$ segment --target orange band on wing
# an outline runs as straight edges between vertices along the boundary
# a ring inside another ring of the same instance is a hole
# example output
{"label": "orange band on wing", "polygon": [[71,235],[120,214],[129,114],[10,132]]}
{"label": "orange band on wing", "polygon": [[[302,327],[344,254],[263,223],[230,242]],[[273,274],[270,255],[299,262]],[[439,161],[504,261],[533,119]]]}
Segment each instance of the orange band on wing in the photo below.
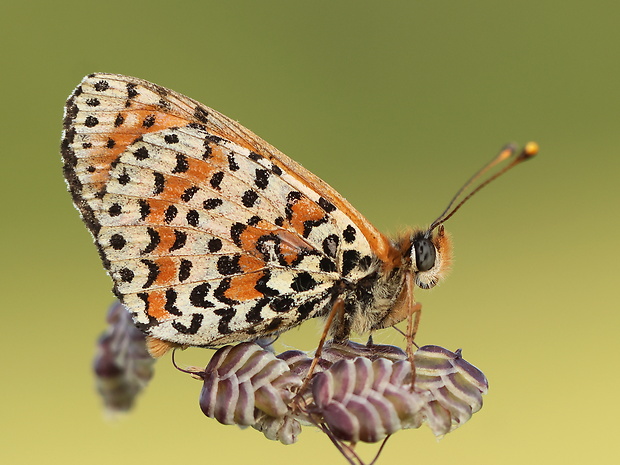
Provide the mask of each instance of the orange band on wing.
{"label": "orange band on wing", "polygon": [[264,276],[264,273],[260,272],[256,272],[254,273],[231,277],[230,287],[223,293],[227,298],[238,301],[245,301],[259,298],[263,296],[263,294],[255,289],[258,280]]}

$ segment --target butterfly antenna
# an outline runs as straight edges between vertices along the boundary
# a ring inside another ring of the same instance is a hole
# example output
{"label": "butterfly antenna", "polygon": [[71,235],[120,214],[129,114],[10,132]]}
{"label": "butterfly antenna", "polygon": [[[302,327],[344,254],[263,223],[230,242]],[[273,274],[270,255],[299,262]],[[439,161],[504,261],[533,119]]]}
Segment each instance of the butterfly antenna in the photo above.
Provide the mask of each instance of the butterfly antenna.
{"label": "butterfly antenna", "polygon": [[[539,148],[537,143],[533,142],[529,142],[524,147],[520,153],[516,156],[517,148],[514,144],[509,144],[503,148],[497,156],[478,171],[460,188],[451,200],[446,208],[431,225],[426,233],[428,234],[455,214],[461,207],[465,203],[475,194],[491,182],[522,162],[528,160],[537,154]],[[454,204],[471,185],[491,169],[506,160],[512,160],[508,165],[485,180],[478,185],[453,208]]]}

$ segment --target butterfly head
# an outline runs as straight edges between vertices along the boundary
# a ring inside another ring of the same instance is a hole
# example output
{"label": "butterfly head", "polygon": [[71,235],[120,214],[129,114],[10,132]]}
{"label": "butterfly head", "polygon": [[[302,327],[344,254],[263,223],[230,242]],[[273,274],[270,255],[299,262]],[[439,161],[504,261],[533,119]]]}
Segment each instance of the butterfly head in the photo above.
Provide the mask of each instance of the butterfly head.
{"label": "butterfly head", "polygon": [[410,252],[411,268],[414,274],[415,284],[419,287],[425,289],[429,289],[435,286],[445,275],[449,269],[451,258],[451,244],[449,238],[444,229],[442,224],[435,231],[431,230],[414,232],[410,237]]}
{"label": "butterfly head", "polygon": [[[498,155],[470,178],[456,193],[446,208],[426,231],[418,231],[411,235],[409,244],[410,252],[411,268],[415,277],[415,284],[421,288],[428,289],[434,287],[445,274],[449,267],[451,259],[451,250],[449,237],[445,234],[443,224],[450,218],[475,194],[491,182],[512,168],[536,155],[538,151],[538,145],[531,141],[519,152],[514,145],[508,145],[502,149]],[[500,164],[505,166],[485,179],[483,178],[491,169]]]}

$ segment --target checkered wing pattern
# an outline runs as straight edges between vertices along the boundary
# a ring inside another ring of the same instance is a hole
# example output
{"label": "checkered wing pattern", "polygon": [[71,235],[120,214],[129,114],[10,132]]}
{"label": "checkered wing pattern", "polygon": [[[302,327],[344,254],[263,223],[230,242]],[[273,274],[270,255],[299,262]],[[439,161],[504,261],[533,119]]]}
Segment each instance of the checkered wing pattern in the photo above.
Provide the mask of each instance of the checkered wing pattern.
{"label": "checkered wing pattern", "polygon": [[186,345],[213,346],[280,332],[328,311],[336,283],[346,279],[357,281],[367,275],[372,257],[381,256],[390,248],[388,240],[377,231],[332,188],[236,122],[187,97],[143,80],[114,74],[94,74],[86,77],[67,100],[62,147],[65,174],[74,202],[95,239],[104,264],[113,279],[115,291],[142,330],[160,340]]}

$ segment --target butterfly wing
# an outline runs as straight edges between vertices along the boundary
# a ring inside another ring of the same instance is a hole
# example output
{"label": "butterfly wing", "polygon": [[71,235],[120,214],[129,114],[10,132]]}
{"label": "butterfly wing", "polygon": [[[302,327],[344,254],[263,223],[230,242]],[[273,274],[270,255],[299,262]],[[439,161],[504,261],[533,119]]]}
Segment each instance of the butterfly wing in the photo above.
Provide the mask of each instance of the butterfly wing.
{"label": "butterfly wing", "polygon": [[87,75],[67,101],[62,147],[64,171],[75,203],[94,237],[104,263],[114,281],[116,293],[130,311],[137,325],[152,337],[185,345],[218,345],[284,330],[324,312],[341,280],[357,281],[368,274],[368,267],[373,255],[385,261],[391,250],[390,242],[328,185],[242,126],[217,112],[175,92],[136,78],[107,74]]}

